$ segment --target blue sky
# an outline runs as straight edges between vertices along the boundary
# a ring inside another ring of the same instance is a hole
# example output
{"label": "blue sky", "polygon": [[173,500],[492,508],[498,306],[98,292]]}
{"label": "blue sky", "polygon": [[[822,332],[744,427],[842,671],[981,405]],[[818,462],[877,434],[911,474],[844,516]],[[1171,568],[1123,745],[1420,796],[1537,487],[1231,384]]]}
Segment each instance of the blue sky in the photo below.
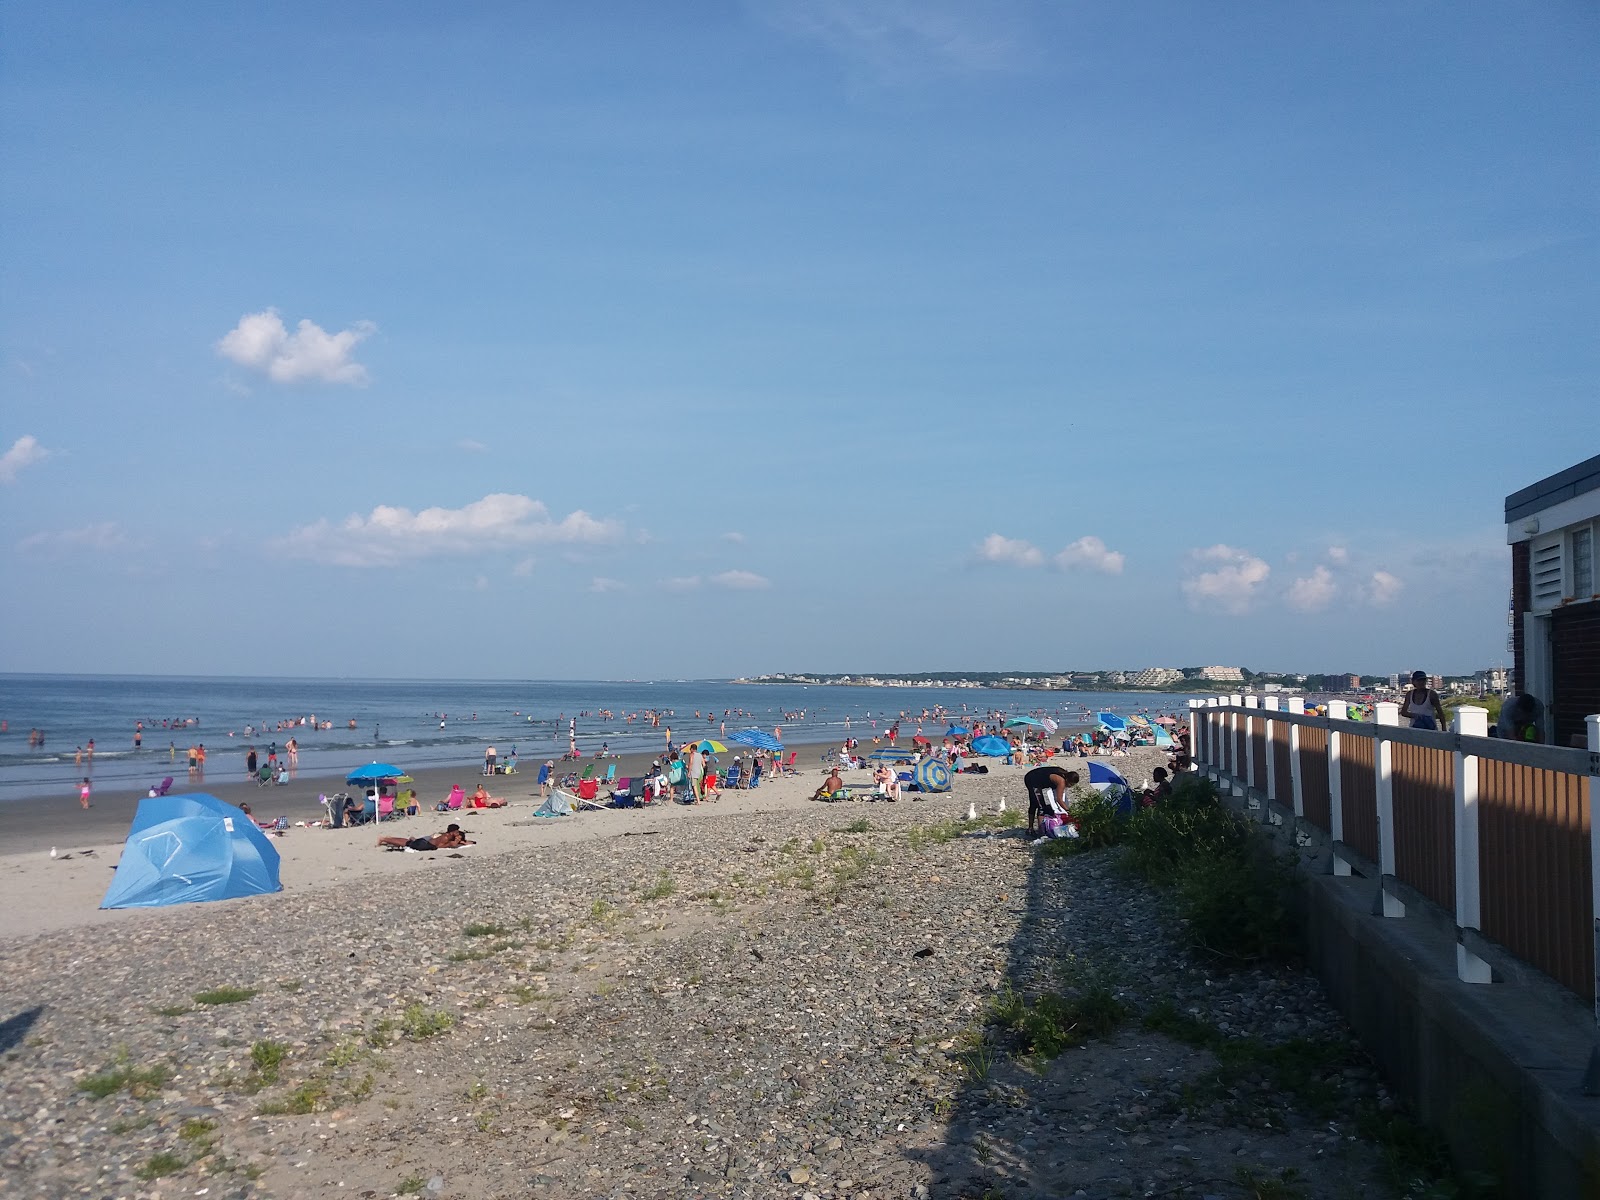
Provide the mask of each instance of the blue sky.
{"label": "blue sky", "polygon": [[1589,3],[1014,3],[1007,0],[769,0],[714,4],[59,5],[18,0],[0,9],[0,610],[0,668],[33,671],[573,678],[711,676],[769,671],[1243,664],[1258,669],[1464,671],[1506,660],[1503,495],[1595,452],[1600,281],[1597,229],[1600,17]]}

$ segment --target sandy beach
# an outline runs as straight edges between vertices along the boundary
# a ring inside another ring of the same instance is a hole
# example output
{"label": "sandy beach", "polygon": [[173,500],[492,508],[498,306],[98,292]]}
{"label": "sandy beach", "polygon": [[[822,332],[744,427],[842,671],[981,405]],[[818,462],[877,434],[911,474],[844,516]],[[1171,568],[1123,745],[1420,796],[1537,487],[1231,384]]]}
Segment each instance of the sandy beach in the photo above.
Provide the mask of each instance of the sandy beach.
{"label": "sandy beach", "polygon": [[[1158,899],[1101,853],[1049,859],[1022,837],[1020,768],[999,767],[922,801],[812,803],[817,771],[708,806],[597,813],[528,825],[532,802],[467,820],[481,842],[458,857],[377,852],[371,831],[293,831],[284,840],[284,892],[237,901],[102,915],[92,908],[108,864],[9,856],[7,969],[0,977],[0,1170],[7,1196],[266,1197],[772,1197],[858,1200],[1215,1194],[1219,1180],[1289,1175],[1308,1199],[1374,1193],[1380,1153],[1346,1131],[1381,1090],[1308,974],[1273,967],[1219,972],[1184,949]],[[1345,1048],[1338,1121],[1299,1115],[1294,1098],[1252,1083],[1249,1115],[1216,1090],[1212,1057],[1131,1022],[1047,1061],[1029,1057],[989,1025],[999,996],[1108,986],[1130,1014],[1170,1004],[1200,1020],[1277,1039],[1314,1037]],[[1161,758],[1148,752],[1116,762],[1137,774]]]}

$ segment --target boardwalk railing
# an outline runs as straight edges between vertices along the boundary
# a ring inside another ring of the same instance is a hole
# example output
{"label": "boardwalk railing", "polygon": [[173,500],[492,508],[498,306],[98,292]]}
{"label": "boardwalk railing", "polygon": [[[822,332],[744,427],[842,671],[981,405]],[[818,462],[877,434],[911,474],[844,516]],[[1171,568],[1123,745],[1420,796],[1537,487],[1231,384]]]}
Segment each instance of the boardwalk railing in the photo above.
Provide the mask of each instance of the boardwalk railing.
{"label": "boardwalk railing", "polygon": [[1587,717],[1588,751],[1488,738],[1485,709],[1460,708],[1449,731],[1402,728],[1395,703],[1377,703],[1374,722],[1348,720],[1346,704],[1330,701],[1327,716],[1306,716],[1302,699],[1234,695],[1190,703],[1192,755],[1200,770],[1237,795],[1259,805],[1262,819],[1318,828],[1332,840],[1334,874],[1376,876],[1373,912],[1389,919],[1405,916],[1402,884],[1456,916],[1458,975],[1466,983],[1489,984],[1490,967],[1478,953],[1485,937],[1593,1003],[1600,1022],[1600,994],[1595,975],[1600,926],[1600,824],[1591,820],[1591,804],[1600,792],[1600,717]]}

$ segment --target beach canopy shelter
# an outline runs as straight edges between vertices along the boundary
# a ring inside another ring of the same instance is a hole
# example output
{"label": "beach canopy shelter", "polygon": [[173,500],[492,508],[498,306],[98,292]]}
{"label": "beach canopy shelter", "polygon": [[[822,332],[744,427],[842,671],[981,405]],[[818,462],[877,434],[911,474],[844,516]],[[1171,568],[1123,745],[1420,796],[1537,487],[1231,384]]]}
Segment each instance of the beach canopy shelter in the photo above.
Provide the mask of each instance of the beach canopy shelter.
{"label": "beach canopy shelter", "polygon": [[1134,803],[1134,794],[1125,777],[1115,770],[1099,762],[1091,761],[1087,764],[1087,783],[1116,805],[1119,816],[1132,816]]}
{"label": "beach canopy shelter", "polygon": [[140,802],[115,873],[100,908],[150,907],[233,898],[281,890],[279,852],[251,818],[236,807],[206,793],[143,798]]}

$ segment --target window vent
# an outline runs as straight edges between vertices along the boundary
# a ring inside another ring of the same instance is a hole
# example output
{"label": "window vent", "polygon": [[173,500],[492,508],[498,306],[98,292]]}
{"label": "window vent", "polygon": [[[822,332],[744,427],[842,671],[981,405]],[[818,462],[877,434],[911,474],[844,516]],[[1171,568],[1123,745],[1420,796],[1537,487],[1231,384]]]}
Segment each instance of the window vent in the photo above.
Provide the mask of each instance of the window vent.
{"label": "window vent", "polygon": [[1572,598],[1578,601],[1588,600],[1595,594],[1593,560],[1593,549],[1592,528],[1583,527],[1571,532]]}
{"label": "window vent", "polygon": [[1559,532],[1533,541],[1530,546],[1530,574],[1531,612],[1547,612],[1560,605],[1562,598],[1562,538]]}

